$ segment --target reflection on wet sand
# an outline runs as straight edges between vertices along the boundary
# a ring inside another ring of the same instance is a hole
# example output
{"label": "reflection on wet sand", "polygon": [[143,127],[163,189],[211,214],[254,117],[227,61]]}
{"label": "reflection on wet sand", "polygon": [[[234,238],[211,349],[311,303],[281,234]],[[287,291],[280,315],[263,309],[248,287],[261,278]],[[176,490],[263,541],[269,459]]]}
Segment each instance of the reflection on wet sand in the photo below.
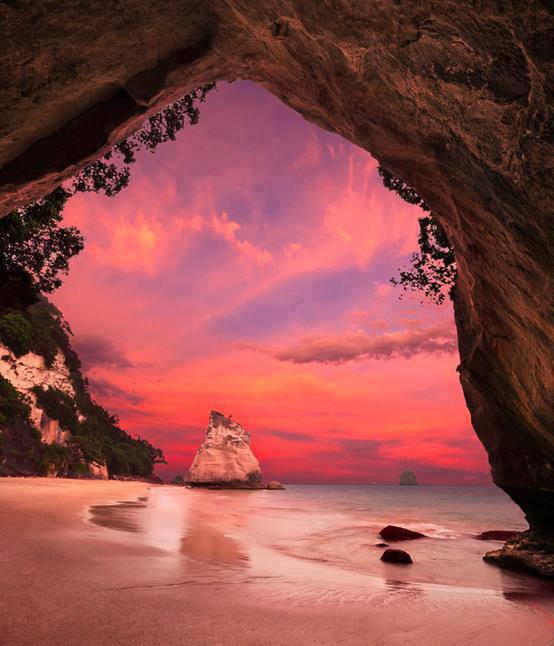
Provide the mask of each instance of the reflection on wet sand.
{"label": "reflection on wet sand", "polygon": [[89,522],[108,529],[130,533],[141,534],[140,540],[154,547],[161,548],[172,553],[179,553],[195,560],[232,565],[244,565],[250,559],[237,540],[226,533],[225,528],[244,527],[247,521],[243,514],[236,511],[231,498],[229,508],[223,507],[215,514],[205,510],[204,491],[198,494],[185,497],[154,494],[150,501],[145,497],[135,501],[124,501],[109,505],[95,505],[90,508]]}
{"label": "reflection on wet sand", "polygon": [[124,501],[111,505],[97,505],[90,507],[90,521],[94,524],[111,529],[125,532],[136,533],[141,531],[140,519],[141,519],[140,511],[146,507],[146,497],[137,501]]}
{"label": "reflection on wet sand", "polygon": [[218,563],[224,563],[234,565],[244,565],[249,559],[248,555],[241,550],[238,542],[232,538],[212,527],[200,523],[190,528],[188,534],[183,537],[181,544],[181,552],[187,556],[195,559],[208,561]]}

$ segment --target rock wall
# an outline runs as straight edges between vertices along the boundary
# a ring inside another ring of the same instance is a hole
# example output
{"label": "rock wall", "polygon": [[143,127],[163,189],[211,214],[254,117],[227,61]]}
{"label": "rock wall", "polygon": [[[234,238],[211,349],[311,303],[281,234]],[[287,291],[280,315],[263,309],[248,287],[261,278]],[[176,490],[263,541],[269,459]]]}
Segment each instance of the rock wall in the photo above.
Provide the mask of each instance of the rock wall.
{"label": "rock wall", "polygon": [[[51,367],[47,367],[43,357],[31,352],[17,358],[4,344],[0,343],[0,373],[28,402],[30,409],[29,419],[31,426],[40,431],[39,444],[46,445],[54,444],[64,447],[70,446],[71,432],[60,427],[59,420],[50,418],[37,404],[37,398],[32,389],[37,386],[46,389],[50,387],[60,390],[74,399],[75,391],[62,350],[58,350],[56,357]],[[0,454],[0,474],[33,473],[26,468],[25,460],[8,460]],[[105,479],[109,477],[107,465],[89,461],[87,477]],[[13,428],[9,429],[11,444],[20,436],[24,443],[28,424],[19,423]],[[57,470],[51,470],[49,475],[56,477]],[[0,429],[0,439],[2,438],[6,429]]]}
{"label": "rock wall", "polygon": [[247,78],[261,84],[307,118],[370,151],[382,165],[414,186],[436,213],[454,245],[459,268],[455,302],[460,351],[460,378],[475,430],[488,451],[494,480],[523,508],[532,526],[553,528],[554,520],[554,424],[552,408],[552,301],[551,220],[553,208],[553,12],[549,0],[446,0],[442,1],[260,0],[129,0],[124,3],[81,2],[36,0],[32,3],[0,3],[0,209],[6,210],[42,195],[139,126],[144,118],[200,83],[221,79]]}
{"label": "rock wall", "polygon": [[65,364],[63,353],[59,350],[51,368],[47,368],[43,357],[33,353],[26,354],[18,358],[4,345],[0,342],[0,375],[6,379],[28,400],[31,409],[30,418],[33,425],[41,431],[42,441],[48,444],[53,443],[65,445],[69,437],[69,433],[59,428],[58,420],[51,420],[42,409],[37,406],[37,399],[32,389],[37,386],[45,389],[52,387],[62,391],[71,396],[76,396],[71,382],[69,370]]}
{"label": "rock wall", "polygon": [[185,479],[187,483],[195,485],[224,485],[238,487],[261,488],[261,471],[259,463],[250,446],[250,436],[240,424],[216,411],[211,411],[209,421],[204,440],[197,452]]}

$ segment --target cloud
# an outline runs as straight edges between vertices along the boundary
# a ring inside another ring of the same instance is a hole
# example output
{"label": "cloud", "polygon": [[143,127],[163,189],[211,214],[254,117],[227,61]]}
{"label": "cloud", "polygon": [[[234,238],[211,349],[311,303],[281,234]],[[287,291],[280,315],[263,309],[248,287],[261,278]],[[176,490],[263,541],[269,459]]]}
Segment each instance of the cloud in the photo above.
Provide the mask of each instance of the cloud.
{"label": "cloud", "polygon": [[94,395],[98,397],[110,400],[116,400],[126,402],[135,406],[143,402],[144,398],[134,393],[130,393],[122,388],[105,379],[98,378],[96,379],[89,379],[89,386]]}
{"label": "cloud", "polygon": [[285,440],[292,442],[308,443],[312,443],[316,438],[312,435],[305,433],[301,433],[293,431],[281,430],[277,430],[273,429],[273,430],[266,431],[267,434]]}
{"label": "cloud", "polygon": [[128,359],[115,345],[110,339],[96,335],[80,335],[73,340],[73,347],[79,356],[85,369],[86,370],[98,366],[117,368],[123,369],[133,366]]}
{"label": "cloud", "polygon": [[391,332],[376,336],[371,336],[361,330],[342,334],[328,334],[315,337],[306,337],[290,347],[274,352],[273,355],[276,360],[300,364],[311,363],[342,363],[359,359],[381,359],[394,357],[409,358],[419,354],[454,353],[457,348],[455,333],[451,325],[444,323],[425,328],[410,329],[399,332]]}

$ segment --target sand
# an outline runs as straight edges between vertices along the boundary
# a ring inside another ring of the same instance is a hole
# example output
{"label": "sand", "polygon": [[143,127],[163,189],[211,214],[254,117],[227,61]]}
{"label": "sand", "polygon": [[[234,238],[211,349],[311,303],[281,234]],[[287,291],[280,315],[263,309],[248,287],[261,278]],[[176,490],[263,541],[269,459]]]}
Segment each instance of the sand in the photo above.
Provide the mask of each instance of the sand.
{"label": "sand", "polygon": [[[554,643],[554,618],[541,602],[509,603],[497,592],[441,586],[410,585],[388,576],[386,581],[334,569],[325,564],[294,559],[248,540],[244,531],[256,505],[268,505],[278,492],[230,493],[178,491],[178,496],[165,493],[176,488],[128,482],[33,479],[0,479],[0,644],[82,644],[261,644],[374,644],[378,645],[417,644],[448,646],[454,644],[550,645]],[[185,533],[178,513],[184,501],[190,501]],[[113,514],[109,505],[117,501],[132,501]],[[140,498],[157,499],[155,507],[140,502]]]}

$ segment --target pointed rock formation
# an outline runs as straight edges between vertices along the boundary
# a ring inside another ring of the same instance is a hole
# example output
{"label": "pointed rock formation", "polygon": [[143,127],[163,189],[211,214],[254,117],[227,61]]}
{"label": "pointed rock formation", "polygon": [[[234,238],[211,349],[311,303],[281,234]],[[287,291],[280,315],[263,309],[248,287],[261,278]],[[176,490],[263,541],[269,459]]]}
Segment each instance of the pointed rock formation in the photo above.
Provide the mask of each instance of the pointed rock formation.
{"label": "pointed rock formation", "polygon": [[417,485],[419,484],[417,480],[416,476],[414,472],[410,470],[406,470],[400,475],[399,485]]}
{"label": "pointed rock formation", "polygon": [[204,441],[198,450],[191,467],[184,480],[188,483],[197,486],[205,486],[216,485],[234,488],[262,488],[260,464],[250,448],[250,434],[245,431],[241,425],[220,413],[212,409]]}

